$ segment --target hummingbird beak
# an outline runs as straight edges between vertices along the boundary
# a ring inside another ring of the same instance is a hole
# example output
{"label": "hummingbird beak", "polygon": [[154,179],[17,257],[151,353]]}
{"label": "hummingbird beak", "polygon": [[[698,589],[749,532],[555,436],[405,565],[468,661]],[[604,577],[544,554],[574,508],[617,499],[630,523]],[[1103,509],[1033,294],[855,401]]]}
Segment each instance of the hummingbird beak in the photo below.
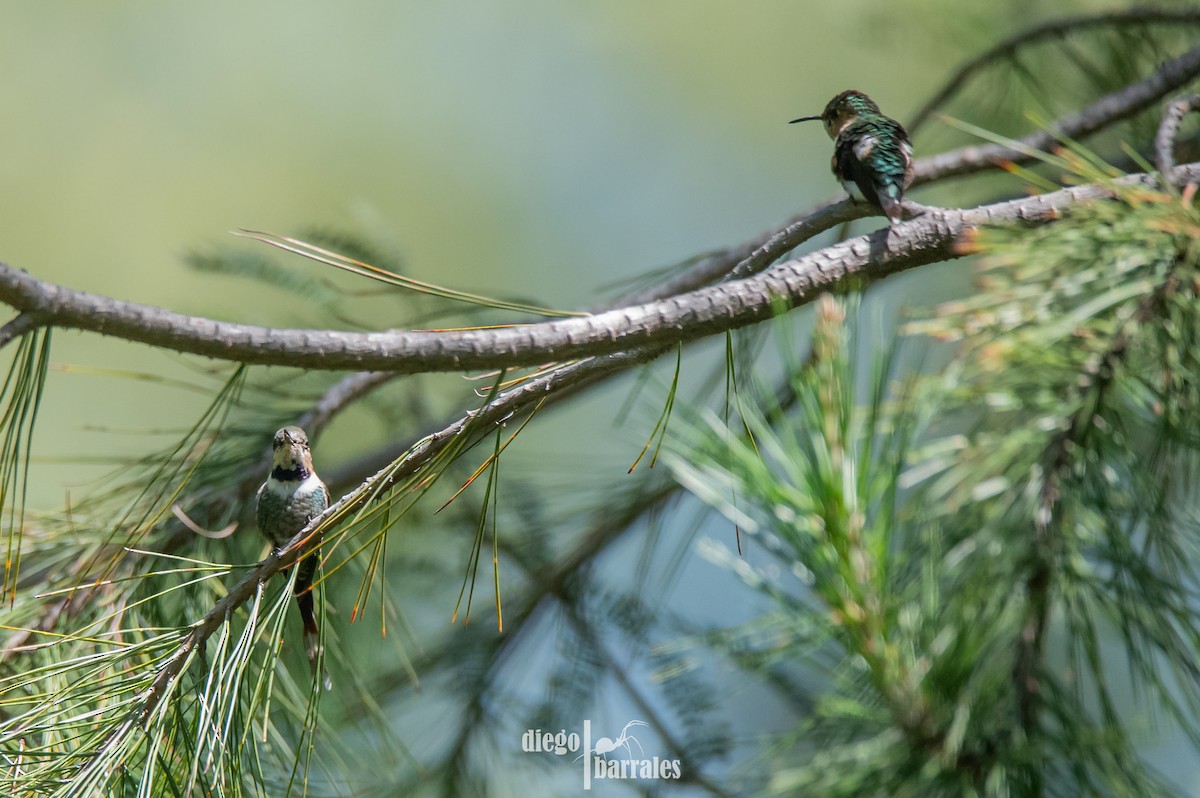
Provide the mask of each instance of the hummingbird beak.
{"label": "hummingbird beak", "polygon": [[823,119],[823,117],[819,115],[815,116],[807,116],[791,120],[790,120],[789,124],[805,121],[819,121]]}

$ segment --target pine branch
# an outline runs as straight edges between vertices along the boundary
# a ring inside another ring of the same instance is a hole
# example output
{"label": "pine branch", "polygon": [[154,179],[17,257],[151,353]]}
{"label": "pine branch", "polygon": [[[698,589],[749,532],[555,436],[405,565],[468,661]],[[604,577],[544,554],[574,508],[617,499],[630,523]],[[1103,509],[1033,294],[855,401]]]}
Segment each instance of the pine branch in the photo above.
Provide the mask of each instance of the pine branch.
{"label": "pine branch", "polygon": [[[934,260],[958,257],[953,245],[966,230],[989,221],[1032,224],[1052,221],[1075,202],[1103,197],[1104,191],[1090,185],[967,211],[931,210],[927,216],[894,229],[855,239],[771,269],[758,283],[772,279],[776,270],[796,278],[812,280],[811,284],[800,282],[797,305],[846,277],[863,272],[873,279]],[[502,417],[530,407],[530,397],[540,398],[548,394],[561,399],[565,390],[582,386],[613,372],[650,360],[670,344],[656,347],[652,344],[598,359],[585,361],[553,371],[527,385],[501,395],[491,407]],[[312,421],[327,417],[337,408],[394,375],[393,371],[352,375],[334,387],[308,414]],[[425,444],[408,459],[399,476],[411,474],[434,458],[454,436],[461,433],[472,418],[469,414],[424,439]],[[258,462],[239,488],[243,495],[258,483],[263,469]],[[1127,183],[1151,184],[1154,180],[1147,174],[1123,179]],[[1200,166],[1194,165],[1183,168],[1184,175],[1200,176]],[[885,239],[879,255],[872,251],[879,237]],[[870,275],[865,268],[879,269],[879,275]],[[280,570],[293,560],[280,561]],[[739,284],[732,283],[715,287],[721,289]],[[916,230],[903,235],[903,228]]]}
{"label": "pine branch", "polygon": [[[239,582],[191,627],[175,650],[155,672],[132,717],[151,718],[206,640],[267,580],[302,557],[319,524],[328,524],[363,505],[383,484],[416,473],[457,437],[526,411],[545,396],[560,398],[586,385],[656,357],[677,343],[756,323],[785,308],[800,306],[848,280],[867,283],[922,264],[959,257],[962,237],[981,225],[1048,225],[1079,203],[1105,200],[1110,192],[1101,186],[1084,186],[969,210],[930,209],[916,219],[771,267],[772,263],[796,245],[843,221],[867,215],[871,209],[847,202],[825,203],[765,238],[725,252],[617,308],[584,319],[491,331],[432,333],[397,332],[361,334],[326,331],[279,330],[218,322],[70,290],[0,265],[0,300],[9,301],[20,314],[0,329],[0,347],[19,334],[44,326],[74,327],[223,359],[327,369],[371,368],[380,370],[355,374],[334,385],[303,418],[317,428],[349,403],[398,375],[429,370],[489,368],[587,357],[501,394],[481,410],[461,418],[425,439],[398,468],[375,474],[292,540],[279,556],[272,554]],[[1160,90],[1180,74],[1183,56],[1149,79],[1114,94],[1126,99],[1092,106],[1069,120],[1119,117],[1153,90]],[[987,147],[959,150],[962,170],[938,174],[938,158],[922,161],[922,180],[991,168],[995,164],[977,154]],[[1200,177],[1200,164],[1189,164],[1171,175],[1187,181]],[[1145,174],[1123,179],[1126,184],[1155,186],[1156,176]],[[734,281],[693,290],[732,273]],[[595,550],[579,549],[576,555],[589,560]],[[1013,160],[1030,159],[1030,153],[1014,151]],[[1065,135],[1066,122],[1054,128]]]}
{"label": "pine branch", "polygon": [[[915,160],[913,185],[918,186],[993,169],[1004,163],[1024,164],[1034,161],[1038,152],[1056,145],[1062,138],[1082,139],[1151,106],[1160,99],[1200,75],[1200,47],[1164,64],[1149,77],[1097,100],[1072,116],[1056,121],[1050,128],[1055,134],[1038,131],[1018,140],[1016,148],[993,145],[966,147]],[[625,304],[639,304],[695,289],[722,278],[740,279],[762,271],[784,254],[820,233],[872,213],[871,208],[843,199],[824,202],[793,217],[782,227],[765,233],[750,241],[714,254],[693,268],[668,281],[655,292],[635,293],[626,298]]]}
{"label": "pine branch", "polygon": [[[1108,190],[1094,184],[964,210],[932,209],[917,219],[852,239],[774,266],[754,277],[715,285],[652,303],[628,307],[584,318],[571,318],[512,328],[443,332],[398,331],[377,333],[277,329],[209,320],[57,286],[7,266],[0,266],[0,299],[22,312],[36,313],[45,324],[99,332],[168,349],[241,362],[318,369],[371,369],[401,374],[481,368],[494,369],[605,355],[633,349],[661,348],[761,322],[784,310],[798,307],[851,278],[870,283],[908,269],[962,256],[956,244],[968,231],[982,226],[1047,225],[1078,204],[1107,198]],[[1157,186],[1154,175],[1138,174],[1119,179],[1120,185]],[[1178,168],[1177,177],[1198,180],[1200,163]]]}
{"label": "pine branch", "polygon": [[[565,595],[568,584],[588,563],[592,562],[636,522],[647,515],[661,511],[685,489],[676,480],[668,480],[651,488],[641,488],[635,493],[623,493],[619,504],[605,506],[594,514],[593,519],[576,543],[547,570],[540,569],[530,589],[514,601],[515,611],[506,612],[506,634],[499,643],[495,660],[501,662],[503,652],[518,645],[521,639],[521,631],[536,609],[548,599]],[[791,382],[785,379],[777,390],[765,416],[769,424],[777,422],[796,405],[797,395]],[[436,650],[413,666],[417,671],[424,671],[440,665],[445,653]],[[387,692],[399,686],[398,682],[386,680],[374,686],[373,693]],[[571,395],[573,390],[551,394],[548,401]],[[354,464],[347,469],[357,473],[364,468],[364,464]],[[510,552],[516,562],[523,565],[522,558]],[[378,471],[384,464],[379,462],[370,472]],[[811,355],[804,365],[811,366],[813,360]]]}
{"label": "pine branch", "polygon": [[1179,182],[1173,178],[1176,166],[1174,152],[1177,135],[1184,116],[1191,112],[1200,111],[1200,94],[1193,94],[1175,100],[1168,104],[1155,139],[1156,165],[1161,175],[1170,176],[1167,181],[1176,187]]}
{"label": "pine branch", "polygon": [[[616,301],[600,306],[597,311],[617,310],[621,305],[645,304],[698,288],[724,278],[741,279],[762,271],[782,255],[822,232],[866,215],[870,210],[845,199],[823,203],[795,216],[781,228],[766,233],[743,244],[725,249],[701,260],[698,266],[662,281],[651,288],[629,294]],[[315,438],[325,423],[346,404],[400,376],[400,372],[361,372],[347,377],[333,386],[297,423]],[[1020,34],[998,49],[1017,46],[1028,38],[1060,33],[1078,21],[1083,28],[1091,24],[1106,24],[1126,18],[1149,21],[1174,18],[1175,12],[1164,12],[1160,18],[1155,9],[1136,9],[1098,17],[1063,20]],[[371,473],[392,460],[409,446],[390,446],[361,463],[342,470],[349,474]],[[1123,112],[1126,103],[1116,102],[1112,96],[1103,98],[1077,117],[1093,119],[1100,115],[1101,127],[1113,121],[1101,114]],[[973,154],[973,147],[956,151],[963,164],[953,173],[959,175],[981,170],[990,165]],[[936,159],[921,159],[916,162],[916,183],[937,182]],[[253,491],[265,466],[256,462],[240,485],[238,493],[243,498]],[[1014,149],[1008,154],[1013,162],[1023,163],[1032,159],[1032,154]],[[1059,122],[1055,129],[1078,136],[1067,122]],[[564,393],[555,393],[550,401],[566,397]],[[25,314],[26,323],[32,326],[34,317]],[[1143,99],[1145,92],[1138,92],[1136,96]],[[1178,124],[1169,134],[1174,137]]]}
{"label": "pine branch", "polygon": [[1013,675],[1020,721],[1028,736],[1035,734],[1040,714],[1040,687],[1038,675],[1052,600],[1053,576],[1057,570],[1058,550],[1057,541],[1063,521],[1060,506],[1063,484],[1071,478],[1104,406],[1105,399],[1116,382],[1120,368],[1130,353],[1134,332],[1159,314],[1180,283],[1179,271],[1186,267],[1186,259],[1180,256],[1151,293],[1140,302],[1129,319],[1117,329],[1105,351],[1085,367],[1078,384],[1077,395],[1078,408],[1061,431],[1050,440],[1042,460],[1042,482],[1030,550],[1032,563],[1025,584],[1028,608],[1017,644]]}
{"label": "pine branch", "polygon": [[1094,28],[1115,27],[1134,25],[1167,24],[1193,25],[1200,24],[1200,11],[1168,9],[1151,7],[1139,7],[1087,16],[1076,16],[1047,22],[1017,33],[961,65],[939,91],[925,103],[915,115],[907,128],[911,134],[925,124],[941,106],[958,93],[967,82],[984,68],[994,62],[1012,57],[1020,49],[1043,40],[1062,38],[1073,33]]}
{"label": "pine branch", "polygon": [[0,327],[0,349],[31,330],[36,329],[44,325],[34,313],[21,313]]}
{"label": "pine branch", "polygon": [[[140,720],[150,717],[169,688],[191,660],[191,654],[202,647],[205,642],[236,609],[253,597],[259,584],[266,581],[304,556],[318,537],[316,533],[364,505],[377,491],[416,472],[472,425],[492,427],[541,399],[552,382],[561,388],[597,378],[608,371],[625,368],[637,362],[634,355],[622,353],[571,366],[498,395],[491,403],[444,429],[425,438],[403,462],[375,474],[354,490],[333,504],[277,551],[273,551],[241,580],[202,618],[194,623],[175,651],[158,670],[151,685],[139,698],[137,713]],[[649,350],[644,356],[648,358],[658,353]]]}
{"label": "pine branch", "polygon": [[[695,337],[759,321],[769,315],[773,297],[759,289],[756,297],[736,297],[691,290],[732,272],[737,277],[758,273],[782,254],[827,228],[862,215],[867,209],[842,201],[821,204],[776,232],[723,252],[656,290],[649,298],[635,295],[629,306],[587,318],[498,330],[434,333],[401,332],[377,333],[274,329],[210,320],[78,291],[37,279],[11,266],[0,264],[0,299],[29,319],[9,333],[24,331],[25,326],[56,326],[97,332],[168,349],[253,364],[284,365],[315,369],[388,371],[394,374],[529,365],[552,358],[567,359],[618,351],[632,343],[631,338],[662,336],[663,345],[692,339],[671,334],[669,327],[678,321],[679,302],[707,305],[719,315],[732,310],[729,304],[753,299],[760,315],[733,324],[691,328]],[[1162,65],[1154,74],[1105,97],[1055,124],[1053,131],[1040,131],[1020,140],[1016,149],[997,145],[971,146],[917,161],[914,185],[990,169],[1003,162],[1023,163],[1064,137],[1079,138],[1134,114],[1200,73],[1200,47]],[[636,315],[643,326],[625,327],[623,314]],[[690,290],[670,299],[663,291]]]}
{"label": "pine branch", "polygon": [[[1042,459],[1043,480],[1039,493],[1039,506],[1030,550],[1032,563],[1025,584],[1028,608],[1017,644],[1013,673],[1019,720],[1029,736],[1036,731],[1040,713],[1040,688],[1038,675],[1051,605],[1059,529],[1063,521],[1059,508],[1063,483],[1070,479],[1106,397],[1130,351],[1133,331],[1156,316],[1180,282],[1178,272],[1185,261],[1181,256],[1149,295],[1139,303],[1130,319],[1119,327],[1106,350],[1083,371],[1078,388],[1080,406],[1063,430],[1051,440]],[[1179,184],[1173,152],[1178,131],[1184,115],[1200,109],[1200,95],[1193,94],[1174,100],[1167,105],[1155,139],[1157,165],[1166,182],[1174,187]],[[1091,402],[1082,401],[1090,394]]]}
{"label": "pine branch", "polygon": [[1099,99],[1078,112],[1055,123],[1050,129],[1035,132],[1018,140],[1018,148],[992,144],[965,148],[922,160],[913,181],[914,185],[969,173],[1007,161],[1017,163],[1028,162],[1030,151],[1047,151],[1065,139],[1080,139],[1114,123],[1130,117],[1152,105],[1164,96],[1178,89],[1200,75],[1200,46],[1165,63],[1150,76]]}

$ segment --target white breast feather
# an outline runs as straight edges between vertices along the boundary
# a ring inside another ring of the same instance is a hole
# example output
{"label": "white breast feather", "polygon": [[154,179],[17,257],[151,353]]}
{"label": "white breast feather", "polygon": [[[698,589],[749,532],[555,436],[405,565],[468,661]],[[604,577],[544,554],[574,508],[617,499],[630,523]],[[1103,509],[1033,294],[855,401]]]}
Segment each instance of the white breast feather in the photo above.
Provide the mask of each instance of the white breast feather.
{"label": "white breast feather", "polygon": [[313,473],[301,482],[277,480],[268,480],[265,487],[273,493],[282,497],[289,497],[299,494],[305,494],[321,488],[322,483],[317,474]]}

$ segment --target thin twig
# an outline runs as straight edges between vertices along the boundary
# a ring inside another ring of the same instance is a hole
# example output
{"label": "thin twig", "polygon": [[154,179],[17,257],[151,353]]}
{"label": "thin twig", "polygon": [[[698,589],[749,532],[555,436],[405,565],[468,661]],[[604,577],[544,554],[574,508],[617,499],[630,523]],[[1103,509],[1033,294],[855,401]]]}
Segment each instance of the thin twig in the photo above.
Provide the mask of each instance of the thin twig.
{"label": "thin twig", "polygon": [[345,377],[327,390],[312,407],[297,420],[297,425],[309,432],[311,438],[316,437],[323,428],[343,409],[353,402],[393,379],[397,375],[387,372],[360,372]]}
{"label": "thin twig", "polygon": [[1176,163],[1174,153],[1176,139],[1183,119],[1189,113],[1200,109],[1200,94],[1191,94],[1174,100],[1167,104],[1155,140],[1156,165],[1164,180],[1173,187],[1177,186],[1174,173]]}
{"label": "thin twig", "polygon": [[1008,147],[997,144],[978,145],[919,160],[915,165],[914,185],[975,172],[1007,162],[1022,163],[1030,161],[1029,151],[1047,151],[1066,139],[1079,139],[1148,108],[1164,96],[1178,89],[1200,75],[1200,46],[1164,64],[1150,76],[1103,97],[1080,111],[1057,122],[1047,130],[1041,130],[1017,140],[1019,147]]}
{"label": "thin twig", "polygon": [[20,337],[31,330],[44,325],[37,315],[24,311],[0,327],[0,348],[4,347],[13,340]]}
{"label": "thin twig", "polygon": [[1019,32],[961,65],[950,79],[921,107],[907,127],[911,135],[921,127],[978,72],[995,61],[1011,57],[1017,50],[1045,39],[1062,37],[1083,30],[1100,27],[1159,24],[1200,24],[1200,11],[1149,7],[1139,7],[1119,11],[1086,16],[1079,16],[1050,21]]}

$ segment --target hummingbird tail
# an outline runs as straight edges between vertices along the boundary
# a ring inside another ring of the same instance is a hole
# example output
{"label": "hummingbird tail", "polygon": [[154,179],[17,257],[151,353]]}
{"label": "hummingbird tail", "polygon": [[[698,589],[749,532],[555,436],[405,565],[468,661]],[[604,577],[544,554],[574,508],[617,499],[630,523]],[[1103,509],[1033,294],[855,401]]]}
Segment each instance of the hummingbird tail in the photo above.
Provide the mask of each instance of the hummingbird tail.
{"label": "hummingbird tail", "polygon": [[[314,676],[318,675],[318,657],[322,652],[319,635],[319,627],[315,616],[314,599],[311,589],[320,555],[318,550],[307,557],[299,563],[294,589],[298,608],[304,628],[303,637],[305,652],[313,670]],[[327,673],[320,672],[326,690],[332,689],[332,683]]]}
{"label": "hummingbird tail", "polygon": [[320,666],[319,655],[323,652],[323,648],[320,644],[318,631],[315,627],[311,629],[306,628],[304,632],[304,646],[314,678],[320,678],[323,686],[326,691],[332,690],[332,681],[327,672]]}
{"label": "hummingbird tail", "polygon": [[903,198],[900,189],[896,186],[889,186],[883,190],[878,192],[879,204],[885,215],[892,225],[899,223],[902,219],[902,206]]}
{"label": "hummingbird tail", "polygon": [[316,635],[318,628],[314,610],[314,599],[312,591],[312,587],[320,555],[319,550],[307,556],[297,565],[297,573],[294,588],[294,592],[305,631],[306,636],[309,634]]}

